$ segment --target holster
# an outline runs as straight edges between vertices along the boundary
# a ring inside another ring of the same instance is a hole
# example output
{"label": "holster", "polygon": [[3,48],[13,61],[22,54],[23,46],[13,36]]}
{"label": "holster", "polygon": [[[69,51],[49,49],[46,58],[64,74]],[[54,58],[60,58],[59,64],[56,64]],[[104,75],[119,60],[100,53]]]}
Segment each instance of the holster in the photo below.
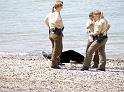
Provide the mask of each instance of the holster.
{"label": "holster", "polygon": [[61,29],[55,28],[51,28],[50,31],[51,32],[55,33],[53,34],[61,35],[64,29],[64,27]]}
{"label": "holster", "polygon": [[108,39],[107,35],[100,34],[100,35],[94,37],[95,40],[99,43],[100,43],[106,39],[107,37]]}

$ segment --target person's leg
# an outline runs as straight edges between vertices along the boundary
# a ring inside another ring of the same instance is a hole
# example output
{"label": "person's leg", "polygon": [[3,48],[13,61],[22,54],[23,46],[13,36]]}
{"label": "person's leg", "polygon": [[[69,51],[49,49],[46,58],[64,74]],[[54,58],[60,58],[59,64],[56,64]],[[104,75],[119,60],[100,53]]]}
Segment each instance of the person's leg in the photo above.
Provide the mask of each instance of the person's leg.
{"label": "person's leg", "polygon": [[59,57],[62,52],[62,36],[60,35],[53,34],[54,44],[52,56],[52,66],[50,67],[54,67],[53,68],[58,66],[59,60],[60,62],[60,57]]}
{"label": "person's leg", "polygon": [[94,41],[89,47],[87,50],[85,60],[84,61],[82,70],[88,70],[91,63],[93,52],[94,54],[95,50],[97,50],[100,44],[96,41]]}
{"label": "person's leg", "polygon": [[[93,42],[90,42],[88,38],[86,50],[86,54],[87,52],[87,51],[90,46]],[[90,66],[91,66],[91,65],[90,64]]]}
{"label": "person's leg", "polygon": [[[59,59],[61,59],[60,56],[62,54],[63,46],[63,41],[62,40],[64,39],[60,38],[60,44],[59,42],[60,46],[59,48],[60,48],[59,58],[58,65],[64,65],[66,64],[62,64],[61,60]],[[63,38],[63,33],[62,36]]]}
{"label": "person's leg", "polygon": [[107,41],[107,39],[106,39],[102,42],[103,44],[99,49],[99,58],[100,62],[98,70],[101,70],[105,71],[106,59],[105,49],[105,45]]}
{"label": "person's leg", "polygon": [[98,68],[99,62],[99,57],[98,50],[96,50],[93,56],[93,63],[94,63],[92,67],[94,68]]}
{"label": "person's leg", "polygon": [[[95,68],[98,68],[99,62],[99,58],[98,51],[97,49],[93,55],[93,59],[94,65],[91,67]],[[86,53],[88,49],[92,43],[93,42],[88,41],[90,40],[88,39],[86,51]]]}
{"label": "person's leg", "polygon": [[54,35],[51,33],[49,34],[49,38],[50,40],[52,45],[52,49],[51,54],[53,53],[54,44],[54,40],[52,36]]}
{"label": "person's leg", "polygon": [[106,41],[100,42],[100,43],[96,41],[93,42],[90,46],[87,51],[85,60],[83,66],[84,67],[80,70],[88,70],[91,62],[93,53],[106,43],[107,39]]}
{"label": "person's leg", "polygon": [[89,38],[87,42],[86,53],[88,49],[92,43],[92,42],[89,41]]}

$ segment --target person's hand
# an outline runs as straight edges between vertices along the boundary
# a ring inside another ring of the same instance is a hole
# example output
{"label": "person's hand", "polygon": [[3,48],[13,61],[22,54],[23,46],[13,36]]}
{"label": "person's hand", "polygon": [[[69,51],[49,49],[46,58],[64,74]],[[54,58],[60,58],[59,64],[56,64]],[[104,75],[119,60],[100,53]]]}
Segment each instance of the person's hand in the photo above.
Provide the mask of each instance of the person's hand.
{"label": "person's hand", "polygon": [[92,36],[95,34],[92,32],[90,32],[89,35]]}
{"label": "person's hand", "polygon": [[92,20],[91,23],[92,24],[94,25],[95,23],[96,22]]}

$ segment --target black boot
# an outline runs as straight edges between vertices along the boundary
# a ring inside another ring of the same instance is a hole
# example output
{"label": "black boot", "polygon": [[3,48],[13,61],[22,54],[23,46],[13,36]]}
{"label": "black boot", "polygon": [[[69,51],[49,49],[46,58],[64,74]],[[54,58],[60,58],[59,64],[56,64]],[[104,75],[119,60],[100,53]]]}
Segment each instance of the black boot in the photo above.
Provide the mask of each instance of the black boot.
{"label": "black boot", "polygon": [[57,69],[61,69],[61,67],[59,66],[51,66],[51,68]]}
{"label": "black boot", "polygon": [[81,70],[81,71],[88,70],[89,70],[88,66],[87,68],[85,67],[84,66]]}

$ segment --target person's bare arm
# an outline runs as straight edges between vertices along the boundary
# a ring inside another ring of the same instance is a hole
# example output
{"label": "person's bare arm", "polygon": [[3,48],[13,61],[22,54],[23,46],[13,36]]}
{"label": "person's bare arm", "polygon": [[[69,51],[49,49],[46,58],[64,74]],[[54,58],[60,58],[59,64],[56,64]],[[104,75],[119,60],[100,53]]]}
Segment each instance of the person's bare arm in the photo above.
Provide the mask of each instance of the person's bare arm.
{"label": "person's bare arm", "polygon": [[108,26],[106,30],[107,31],[110,29],[111,25],[109,23]]}
{"label": "person's bare arm", "polygon": [[46,24],[47,28],[49,28],[49,25],[48,20],[50,12],[44,19],[44,23]]}

